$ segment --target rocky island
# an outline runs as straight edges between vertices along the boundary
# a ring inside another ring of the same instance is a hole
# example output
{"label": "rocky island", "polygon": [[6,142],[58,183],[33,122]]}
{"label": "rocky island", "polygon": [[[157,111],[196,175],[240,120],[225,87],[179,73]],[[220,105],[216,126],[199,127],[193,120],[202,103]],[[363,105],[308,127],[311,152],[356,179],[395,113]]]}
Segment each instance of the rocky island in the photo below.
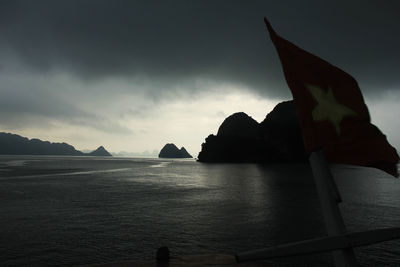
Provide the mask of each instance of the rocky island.
{"label": "rocky island", "polygon": [[202,145],[202,149],[198,156],[198,161],[203,162],[297,162],[306,162],[307,159],[302,140],[300,127],[294,105],[293,101],[286,101],[278,104],[266,117],[260,124],[245,113],[241,112],[236,113],[226,118],[219,128],[217,135],[209,135]]}
{"label": "rocky island", "polygon": [[95,150],[86,154],[88,156],[113,156],[102,146],[99,147]]}
{"label": "rocky island", "polygon": [[158,157],[161,158],[192,158],[192,156],[188,153],[184,147],[183,146],[180,150],[175,144],[171,143],[169,143],[165,145],[161,150]]}
{"label": "rocky island", "polygon": [[75,149],[73,146],[66,143],[52,143],[47,141],[43,141],[39,139],[29,139],[25,137],[15,134],[0,132],[0,155],[46,155],[69,156],[111,156],[111,154],[102,146],[93,151],[89,153],[84,153],[80,151]]}

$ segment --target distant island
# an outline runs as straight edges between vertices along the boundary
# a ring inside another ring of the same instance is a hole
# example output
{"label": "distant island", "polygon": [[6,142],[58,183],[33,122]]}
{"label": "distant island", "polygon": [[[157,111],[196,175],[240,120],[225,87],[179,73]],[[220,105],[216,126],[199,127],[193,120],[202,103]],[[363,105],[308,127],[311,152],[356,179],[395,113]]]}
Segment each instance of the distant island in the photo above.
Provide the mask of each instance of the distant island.
{"label": "distant island", "polygon": [[99,147],[95,150],[91,152],[85,154],[85,155],[90,156],[113,156],[102,146]]}
{"label": "distant island", "polygon": [[203,162],[297,162],[306,162],[307,158],[305,152],[299,124],[293,101],[286,101],[278,104],[266,117],[260,124],[245,113],[241,112],[236,113],[226,118],[219,128],[217,135],[209,135],[206,139],[198,156],[198,161]]}
{"label": "distant island", "polygon": [[188,153],[184,147],[183,146],[180,150],[175,144],[171,143],[168,143],[162,148],[158,156],[160,158],[192,158],[192,156]]}
{"label": "distant island", "polygon": [[43,141],[39,139],[29,139],[25,137],[15,134],[0,132],[0,155],[49,155],[72,156],[113,156],[102,146],[93,151],[88,153],[84,153],[80,151],[75,149],[73,146],[66,143],[52,143],[47,141]]}

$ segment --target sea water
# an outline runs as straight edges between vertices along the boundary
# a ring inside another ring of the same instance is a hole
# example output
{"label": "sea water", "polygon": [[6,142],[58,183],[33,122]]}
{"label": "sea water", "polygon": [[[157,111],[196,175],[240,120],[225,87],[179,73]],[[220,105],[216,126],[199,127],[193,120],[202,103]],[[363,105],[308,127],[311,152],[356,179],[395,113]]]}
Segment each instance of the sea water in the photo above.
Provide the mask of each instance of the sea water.
{"label": "sea water", "polygon": [[[190,160],[179,160],[124,158],[16,156],[0,156],[0,266],[65,266],[101,263],[133,259],[154,259],[157,247],[168,246],[172,256],[209,253],[235,253],[287,243],[326,235],[317,195],[309,166],[305,164],[205,164]],[[344,201],[341,208],[348,231],[360,231],[379,228],[400,226],[400,181],[378,170],[368,168],[334,165],[332,170]],[[400,239],[354,249],[358,260],[364,266],[400,266]],[[333,260],[329,253],[267,260],[273,266],[332,266]]]}

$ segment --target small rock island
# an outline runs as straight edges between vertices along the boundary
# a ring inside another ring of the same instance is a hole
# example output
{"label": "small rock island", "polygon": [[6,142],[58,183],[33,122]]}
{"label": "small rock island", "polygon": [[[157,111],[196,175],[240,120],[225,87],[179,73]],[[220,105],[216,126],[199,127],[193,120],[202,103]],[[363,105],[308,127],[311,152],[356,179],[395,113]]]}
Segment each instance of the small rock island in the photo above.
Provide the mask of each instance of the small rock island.
{"label": "small rock island", "polygon": [[160,158],[192,158],[192,157],[183,146],[180,150],[175,144],[171,143],[168,143],[162,148],[158,156]]}
{"label": "small rock island", "polygon": [[88,156],[113,156],[102,146],[99,147],[95,150],[86,154]]}

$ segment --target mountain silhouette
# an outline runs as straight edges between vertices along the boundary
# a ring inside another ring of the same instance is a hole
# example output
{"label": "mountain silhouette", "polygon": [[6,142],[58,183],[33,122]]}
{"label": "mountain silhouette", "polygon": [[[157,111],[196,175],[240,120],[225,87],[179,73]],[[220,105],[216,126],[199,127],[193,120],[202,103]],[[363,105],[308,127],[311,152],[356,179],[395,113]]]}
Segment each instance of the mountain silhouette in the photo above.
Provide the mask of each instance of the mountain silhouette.
{"label": "mountain silhouette", "polygon": [[260,138],[261,136],[259,125],[259,123],[249,116],[243,112],[238,112],[226,118],[220,126],[217,135],[220,136],[234,136],[246,138]]}
{"label": "mountain silhouette", "polygon": [[95,150],[86,154],[86,155],[91,156],[113,156],[102,146],[99,147]]}
{"label": "mountain silhouette", "polygon": [[29,139],[16,134],[0,132],[0,155],[51,155],[74,156],[84,156],[88,155],[93,156],[112,156],[102,146],[95,150],[89,153],[84,153],[80,151],[75,149],[73,146],[66,143],[52,143],[47,141],[43,141],[39,139]]}
{"label": "mountain silhouette", "polygon": [[209,135],[206,139],[198,156],[198,161],[203,162],[305,162],[307,159],[301,135],[300,128],[293,101],[286,101],[278,104],[266,117],[261,123],[258,123],[248,115],[242,112],[236,113],[226,118],[219,128],[217,135]]}
{"label": "mountain silhouette", "polygon": [[159,154],[159,158],[192,158],[192,156],[188,153],[184,147],[183,147],[180,149],[177,148],[175,144],[171,143],[168,143],[162,148]]}

